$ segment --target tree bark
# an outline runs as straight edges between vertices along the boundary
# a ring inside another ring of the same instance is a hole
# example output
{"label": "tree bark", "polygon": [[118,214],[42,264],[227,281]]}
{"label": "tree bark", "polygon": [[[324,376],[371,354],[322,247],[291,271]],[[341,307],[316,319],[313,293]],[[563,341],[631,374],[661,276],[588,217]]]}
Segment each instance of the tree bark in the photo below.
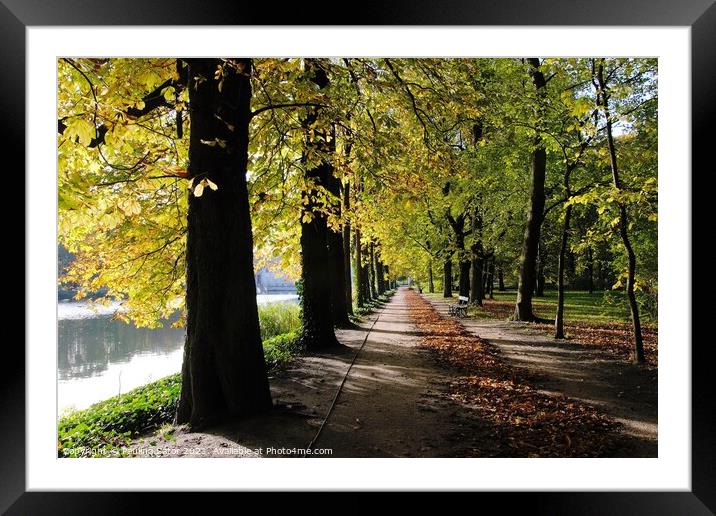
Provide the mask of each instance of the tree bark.
{"label": "tree bark", "polygon": [[362,265],[362,256],[361,235],[360,231],[356,226],[354,235],[355,263],[356,292],[357,294],[357,306],[363,308],[368,300],[365,298],[365,282],[364,273]]}
{"label": "tree bark", "polygon": [[[619,232],[627,255],[628,263],[627,283],[626,290],[632,318],[634,338],[633,362],[638,363],[645,363],[645,358],[642,337],[639,311],[634,289],[636,266],[636,258],[628,234],[628,215],[625,203],[619,202]],[[609,98],[603,72],[603,61],[600,61],[597,70],[598,89],[597,94],[597,103],[603,108],[606,121],[607,140],[613,181],[614,186],[618,191],[622,190],[612,129],[612,122],[609,104]]]}
{"label": "tree bark", "polygon": [[443,266],[443,297],[448,298],[452,298],[452,257],[448,256],[444,261]]}
{"label": "tree bark", "polygon": [[[557,287],[558,291],[557,310],[555,320],[555,338],[560,339],[564,339],[564,282],[565,262],[569,235],[572,206],[568,205],[565,210],[565,216],[560,248],[558,264],[558,283]],[[567,190],[567,195],[569,198],[569,190]]]}
{"label": "tree bark", "polygon": [[434,291],[433,268],[432,265],[432,259],[430,259],[428,265],[428,292],[432,294]]}
{"label": "tree bark", "polygon": [[[515,311],[513,319],[520,321],[534,321],[538,319],[534,313],[532,305],[532,297],[536,280],[536,266],[537,252],[544,213],[545,199],[546,151],[540,135],[535,137],[531,171],[532,179],[528,217],[524,235],[520,266],[518,289]],[[543,73],[539,70],[540,66],[538,58],[530,58],[531,76],[541,103],[545,94],[546,83]]]}
{"label": "tree bark", "polygon": [[482,289],[483,265],[483,251],[481,242],[479,241],[472,244],[471,249],[472,254],[471,267],[471,278],[470,299],[470,303],[478,306],[482,306],[483,293]]}
{"label": "tree bark", "polygon": [[[177,423],[189,423],[192,428],[200,428],[227,417],[246,416],[269,410],[272,406],[261,340],[255,292],[252,233],[246,178],[248,154],[251,90],[251,59],[237,59],[226,63],[221,90],[214,74],[223,61],[216,59],[189,59],[190,140],[189,147],[189,174],[195,186],[205,179],[217,186],[217,191],[206,187],[201,197],[189,192],[187,223],[186,272],[186,294],[187,326],[182,369],[182,387],[176,417]],[[213,141],[217,138],[226,142],[226,147],[205,145],[202,141]]]}
{"label": "tree bark", "polygon": [[458,259],[458,276],[459,296],[469,297],[470,285],[470,262],[465,251],[465,216],[464,212],[454,219],[448,211],[446,217],[454,233]]}
{"label": "tree bark", "polygon": [[544,265],[543,255],[543,251],[539,245],[538,247],[537,272],[535,290],[535,297],[544,297],[545,284]]}
{"label": "tree bark", "polygon": [[501,266],[500,266],[498,270],[498,290],[502,292],[503,291],[505,291],[504,276],[503,270]]}
{"label": "tree bark", "polygon": [[368,263],[362,263],[361,269],[363,277],[364,299],[368,302],[372,301],[373,299],[370,286],[369,273],[369,268]]}
{"label": "tree bark", "polygon": [[[313,168],[305,169],[305,176],[311,186],[309,191],[303,193],[304,201],[301,216],[301,253],[303,288],[302,324],[301,344],[309,351],[338,345],[333,326],[333,304],[338,301],[338,296],[333,295],[337,259],[332,256],[337,250],[337,246],[329,246],[332,239],[327,223],[327,217],[321,210],[322,206],[318,200],[318,186],[330,189],[333,178],[333,167],[325,156],[333,151],[334,143],[329,131],[307,130],[317,122],[319,113],[317,108],[309,108],[304,124],[307,133],[306,150],[302,158],[304,164],[309,158],[308,154],[315,152],[321,154],[320,162]],[[328,85],[328,78],[324,70],[311,59],[307,64],[307,72],[311,81],[318,85],[321,89]]]}
{"label": "tree bark", "polygon": [[368,265],[369,269],[369,280],[371,296],[373,299],[377,299],[376,278],[375,252],[375,246],[374,242],[371,242],[370,247],[370,260]]}
{"label": "tree bark", "polygon": [[353,314],[352,301],[351,253],[351,226],[348,214],[350,207],[350,185],[347,181],[342,187],[343,195],[343,207],[344,221],[342,230],[343,236],[343,255],[344,261],[343,266],[343,270],[345,286],[345,302],[347,314]]}
{"label": "tree bark", "polygon": [[490,277],[488,293],[489,293],[489,297],[490,299],[494,299],[494,285],[495,265],[495,261],[494,256],[491,260],[490,265],[489,277]]}

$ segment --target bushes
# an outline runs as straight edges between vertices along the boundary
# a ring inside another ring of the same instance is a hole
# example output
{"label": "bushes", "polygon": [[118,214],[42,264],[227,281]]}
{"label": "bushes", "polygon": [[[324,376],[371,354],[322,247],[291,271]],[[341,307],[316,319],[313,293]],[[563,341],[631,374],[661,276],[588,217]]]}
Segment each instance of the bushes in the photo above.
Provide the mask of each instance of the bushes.
{"label": "bushes", "polygon": [[74,412],[60,419],[58,425],[58,457],[71,457],[96,456],[104,457],[121,456],[125,455],[123,449],[130,441],[133,436],[157,428],[163,424],[172,421],[178,401],[181,388],[181,378],[179,373],[93,405],[85,410]]}
{"label": "bushes", "polygon": [[270,371],[285,366],[300,350],[299,345],[300,329],[292,332],[279,335],[263,341],[264,354],[267,366]]}

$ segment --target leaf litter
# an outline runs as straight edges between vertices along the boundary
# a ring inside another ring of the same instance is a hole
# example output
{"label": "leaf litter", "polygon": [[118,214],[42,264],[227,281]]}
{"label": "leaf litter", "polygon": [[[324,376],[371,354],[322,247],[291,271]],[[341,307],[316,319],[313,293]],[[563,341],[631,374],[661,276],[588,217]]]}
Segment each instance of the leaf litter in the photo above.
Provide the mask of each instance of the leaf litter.
{"label": "leaf litter", "polygon": [[[407,299],[411,314],[422,335],[420,346],[432,352],[438,361],[453,368],[460,374],[448,385],[448,396],[453,400],[468,406],[495,428],[494,436],[499,442],[497,456],[512,457],[607,457],[618,445],[620,424],[590,405],[559,394],[540,391],[532,385],[534,376],[521,369],[509,365],[496,347],[484,340],[467,332],[457,320],[442,317],[429,303],[413,291],[409,291]],[[474,455],[481,456],[482,452],[476,449]]]}

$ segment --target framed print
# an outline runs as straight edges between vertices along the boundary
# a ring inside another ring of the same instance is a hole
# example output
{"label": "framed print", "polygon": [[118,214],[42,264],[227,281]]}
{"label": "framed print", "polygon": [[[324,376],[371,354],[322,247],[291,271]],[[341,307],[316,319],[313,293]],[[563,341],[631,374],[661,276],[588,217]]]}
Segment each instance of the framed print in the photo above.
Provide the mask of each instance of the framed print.
{"label": "framed print", "polygon": [[711,514],[716,510],[713,402],[708,395],[708,346],[692,338],[692,272],[700,270],[692,259],[692,170],[712,147],[716,10],[711,2],[532,2],[362,5],[349,20],[336,20],[317,4],[308,12],[219,2],[85,3],[2,0],[4,146],[25,169],[25,350],[10,346],[2,392],[0,508],[9,514],[126,513],[138,504],[136,491],[159,491],[168,508],[177,501],[174,491],[469,491],[542,514]]}

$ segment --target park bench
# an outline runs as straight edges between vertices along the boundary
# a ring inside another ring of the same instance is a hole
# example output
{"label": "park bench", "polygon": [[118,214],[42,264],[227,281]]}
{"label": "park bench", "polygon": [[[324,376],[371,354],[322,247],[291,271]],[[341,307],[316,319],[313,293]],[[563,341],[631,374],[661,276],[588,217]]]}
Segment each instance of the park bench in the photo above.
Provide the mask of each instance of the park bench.
{"label": "park bench", "polygon": [[449,305],[449,315],[459,317],[467,317],[468,297],[464,296],[459,296],[457,303]]}

